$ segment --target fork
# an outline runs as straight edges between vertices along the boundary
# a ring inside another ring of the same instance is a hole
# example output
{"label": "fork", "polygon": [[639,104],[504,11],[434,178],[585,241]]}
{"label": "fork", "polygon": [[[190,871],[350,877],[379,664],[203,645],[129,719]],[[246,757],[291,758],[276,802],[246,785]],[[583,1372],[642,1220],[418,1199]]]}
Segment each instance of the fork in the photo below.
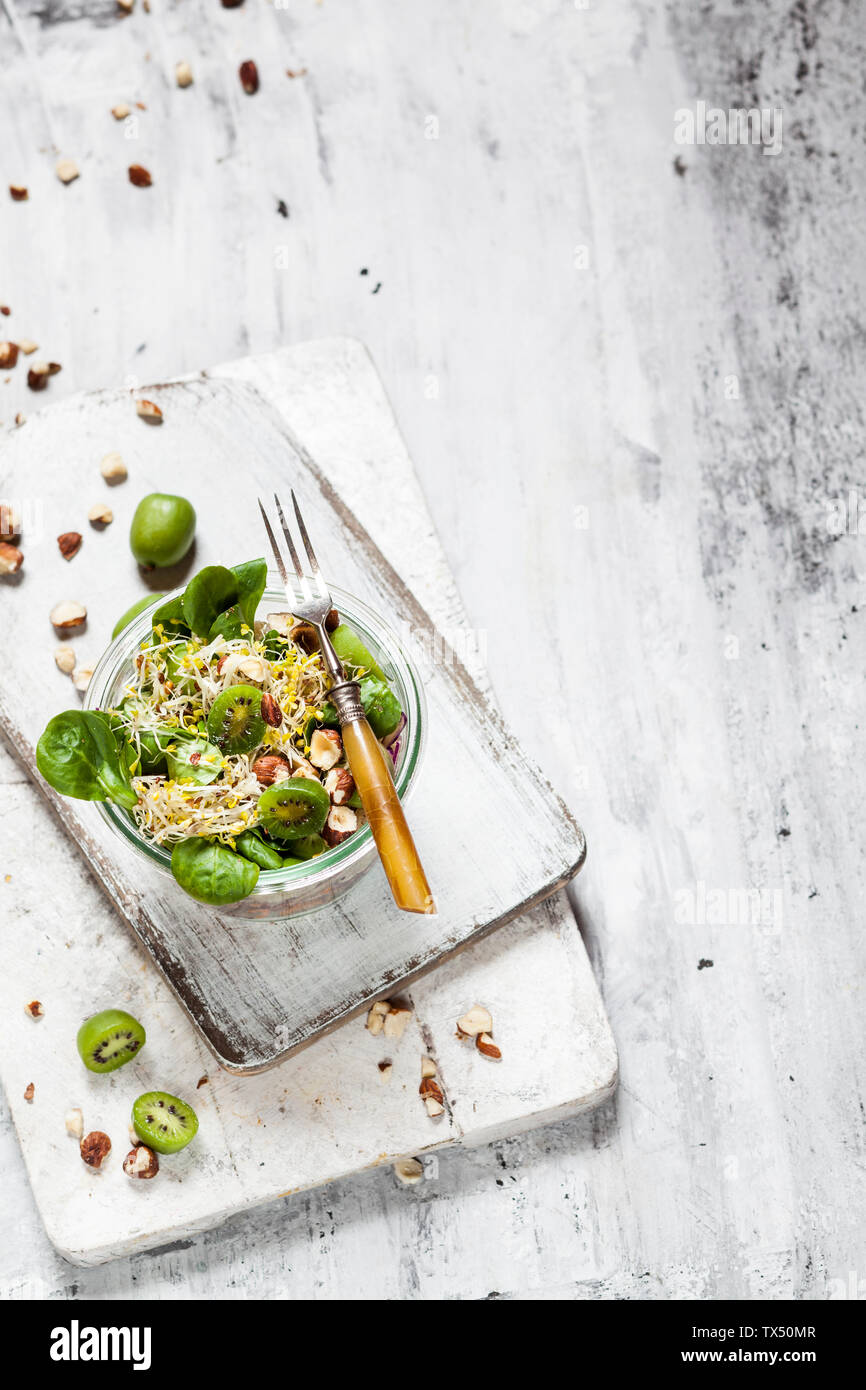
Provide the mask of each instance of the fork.
{"label": "fork", "polygon": [[290,591],[287,569],[264,506],[258,498],[260,511],[293,614],[316,628],[323,659],[332,683],[328,695],[338,713],[345,754],[395,901],[401,910],[431,914],[437,910],[388,766],[388,757],[365,716],[358,683],[348,679],[324,625],[334,603],[323,578],[294,491],[290,492],[297,522],[312,575],[305,575],[278,496],[274,494],[276,510],[304,601],[298,605],[295,593]]}

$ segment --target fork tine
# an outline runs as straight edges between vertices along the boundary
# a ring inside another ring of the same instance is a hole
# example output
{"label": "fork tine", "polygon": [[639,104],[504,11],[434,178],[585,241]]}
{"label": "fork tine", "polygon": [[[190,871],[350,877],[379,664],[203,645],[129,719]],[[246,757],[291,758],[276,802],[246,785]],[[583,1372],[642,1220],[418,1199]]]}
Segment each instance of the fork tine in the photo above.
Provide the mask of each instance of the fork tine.
{"label": "fork tine", "polygon": [[288,587],[288,576],[284,562],[266,512],[260,498],[257,498],[258,503],[262,517],[270,542],[277,566],[284,584]]}
{"label": "fork tine", "polygon": [[293,490],[291,490],[291,496],[297,521],[315,582],[320,593],[324,597],[327,591],[321,577],[319,567],[300,509],[298,502]]}
{"label": "fork tine", "polygon": [[307,578],[304,573],[278,496],[274,493],[274,499],[285,539],[287,543],[296,574],[300,583],[303,596],[309,602],[313,596]]}

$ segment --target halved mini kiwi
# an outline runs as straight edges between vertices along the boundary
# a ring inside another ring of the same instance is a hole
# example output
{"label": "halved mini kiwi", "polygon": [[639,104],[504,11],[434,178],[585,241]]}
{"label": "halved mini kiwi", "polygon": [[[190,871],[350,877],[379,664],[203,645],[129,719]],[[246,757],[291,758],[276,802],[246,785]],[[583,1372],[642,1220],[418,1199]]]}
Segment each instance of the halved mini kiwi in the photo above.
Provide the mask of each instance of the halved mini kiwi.
{"label": "halved mini kiwi", "polygon": [[315,834],[323,827],[330,808],[330,797],[320,783],[308,778],[297,777],[281,781],[267,788],[261,795],[258,802],[258,811],[260,822],[270,835],[279,840],[295,840]]}
{"label": "halved mini kiwi", "polygon": [[93,1072],[110,1072],[122,1066],[133,1058],[139,1052],[146,1042],[145,1028],[132,1016],[122,1010],[110,1009],[101,1012],[88,1019],[80,1026],[77,1036],[77,1048],[86,1068]]}
{"label": "halved mini kiwi", "polygon": [[239,684],[224,690],[216,699],[207,718],[207,732],[209,739],[226,754],[238,754],[251,751],[261,744],[266,726],[261,714],[261,691],[251,685]]}
{"label": "halved mini kiwi", "polygon": [[150,1148],[164,1154],[174,1153],[185,1147],[194,1137],[198,1128],[198,1119],[192,1107],[179,1098],[164,1092],[153,1091],[143,1094],[135,1100],[132,1110],[132,1124],[138,1138]]}
{"label": "halved mini kiwi", "polygon": [[346,624],[341,624],[329,634],[335,651],[342,662],[357,668],[364,668],[380,680],[387,682],[387,678],[378,663],[355,631]]}

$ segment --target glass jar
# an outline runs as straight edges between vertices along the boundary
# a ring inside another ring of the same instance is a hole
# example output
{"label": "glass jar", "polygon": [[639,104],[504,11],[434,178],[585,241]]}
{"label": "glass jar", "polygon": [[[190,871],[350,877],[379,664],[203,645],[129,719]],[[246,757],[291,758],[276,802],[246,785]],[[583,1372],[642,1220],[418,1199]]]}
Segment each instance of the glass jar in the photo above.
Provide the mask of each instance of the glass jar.
{"label": "glass jar", "polygon": [[[301,865],[277,870],[262,870],[252,894],[237,903],[206,909],[239,918],[284,919],[317,910],[343,896],[375,862],[377,853],[368,824],[364,823],[349,839]],[[392,629],[363,601],[333,586],[330,592],[341,619],[355,630],[382,668],[399,699],[407,721],[400,735],[394,775],[399,796],[403,802],[416,782],[425,741],[426,707],[421,678]],[[131,621],[104,652],[87,687],[85,708],[108,709],[118,705],[134,673],[134,659],[142,642],[150,637],[152,615],[158,606],[184,591],[180,589],[155,600]],[[98,809],[109,828],[171,880],[177,892],[192,902],[171,876],[170,850],[144,837],[129,812],[111,802],[98,802]],[[275,574],[271,574],[256,617],[291,608]]]}

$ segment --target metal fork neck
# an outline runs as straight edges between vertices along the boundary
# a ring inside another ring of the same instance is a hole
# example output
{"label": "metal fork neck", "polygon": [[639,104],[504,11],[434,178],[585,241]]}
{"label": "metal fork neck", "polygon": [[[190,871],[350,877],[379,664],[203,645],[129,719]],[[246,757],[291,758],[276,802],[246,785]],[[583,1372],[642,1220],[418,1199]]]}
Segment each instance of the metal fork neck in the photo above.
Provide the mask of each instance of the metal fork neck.
{"label": "metal fork neck", "polygon": [[360,695],[359,682],[347,680],[345,671],[335,651],[323,622],[316,624],[324,663],[332,680],[332,686],[329,692],[329,697],[337,712],[341,726],[362,717],[364,713]]}

